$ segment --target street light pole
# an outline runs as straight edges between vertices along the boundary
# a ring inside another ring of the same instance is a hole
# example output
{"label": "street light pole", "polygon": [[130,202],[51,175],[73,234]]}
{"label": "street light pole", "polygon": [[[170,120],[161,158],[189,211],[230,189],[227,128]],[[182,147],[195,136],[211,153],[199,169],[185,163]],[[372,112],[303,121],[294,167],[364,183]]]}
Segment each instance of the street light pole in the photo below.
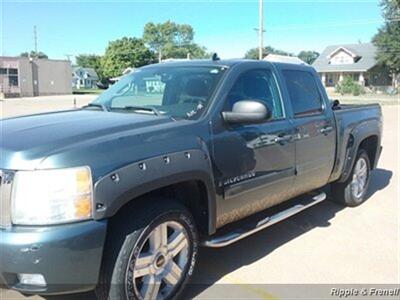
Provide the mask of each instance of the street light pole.
{"label": "street light pole", "polygon": [[38,56],[38,52],[36,51],[38,51],[37,46],[37,29],[35,24],[34,26],[34,47],[35,55]]}
{"label": "street light pole", "polygon": [[264,33],[263,24],[263,0],[259,0],[259,25],[258,29],[259,41],[259,59],[262,60],[263,58],[263,31]]}

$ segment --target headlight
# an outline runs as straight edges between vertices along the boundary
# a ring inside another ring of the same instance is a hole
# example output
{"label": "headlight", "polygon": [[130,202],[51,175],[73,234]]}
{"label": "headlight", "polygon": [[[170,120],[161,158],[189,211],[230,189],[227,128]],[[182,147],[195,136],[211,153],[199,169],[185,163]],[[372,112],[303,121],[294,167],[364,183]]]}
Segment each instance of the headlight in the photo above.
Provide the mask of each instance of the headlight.
{"label": "headlight", "polygon": [[50,170],[20,171],[16,172],[13,185],[12,194],[12,220],[13,224],[26,225],[41,225],[66,223],[88,219],[92,217],[92,204],[93,200],[92,181],[90,168],[86,167],[77,168]]}

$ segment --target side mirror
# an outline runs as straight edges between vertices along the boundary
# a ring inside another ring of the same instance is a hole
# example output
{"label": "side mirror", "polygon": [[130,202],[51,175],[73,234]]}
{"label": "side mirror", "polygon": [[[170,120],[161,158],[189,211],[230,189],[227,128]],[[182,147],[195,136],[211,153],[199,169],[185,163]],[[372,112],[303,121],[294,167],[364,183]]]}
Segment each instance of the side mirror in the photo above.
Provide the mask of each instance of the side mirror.
{"label": "side mirror", "polygon": [[222,116],[224,120],[228,123],[256,123],[265,121],[271,118],[271,112],[264,104],[259,101],[255,100],[244,100],[236,102],[234,105],[231,112],[222,112]]}
{"label": "side mirror", "polygon": [[340,101],[336,99],[332,101],[331,106],[332,110],[337,110],[341,109],[340,105]]}

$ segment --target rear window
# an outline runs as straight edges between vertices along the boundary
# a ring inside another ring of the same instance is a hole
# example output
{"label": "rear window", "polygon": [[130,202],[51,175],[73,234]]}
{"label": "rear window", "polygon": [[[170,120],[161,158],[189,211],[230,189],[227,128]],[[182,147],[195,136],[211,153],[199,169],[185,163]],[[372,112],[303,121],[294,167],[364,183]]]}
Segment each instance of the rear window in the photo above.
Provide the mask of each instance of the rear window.
{"label": "rear window", "polygon": [[287,88],[289,93],[290,99],[295,116],[301,116],[301,115],[317,113],[322,111],[322,99],[315,81],[313,75],[308,72],[303,71],[291,70],[286,70],[282,72],[285,79]]}

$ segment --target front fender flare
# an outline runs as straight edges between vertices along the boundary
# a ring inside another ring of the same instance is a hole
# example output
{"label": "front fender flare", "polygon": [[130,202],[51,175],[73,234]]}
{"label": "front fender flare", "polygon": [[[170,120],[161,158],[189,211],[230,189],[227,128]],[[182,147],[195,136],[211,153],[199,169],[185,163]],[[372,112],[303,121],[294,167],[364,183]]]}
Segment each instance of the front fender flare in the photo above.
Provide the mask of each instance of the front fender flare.
{"label": "front fender flare", "polygon": [[103,177],[96,182],[94,186],[94,215],[95,219],[101,219],[111,217],[117,213],[122,206],[134,199],[151,191],[174,184],[191,180],[199,180],[203,182],[207,189],[209,217],[208,226],[210,232],[215,231],[216,210],[215,189],[209,154],[202,149],[194,149],[192,150],[182,151],[155,157],[133,163],[123,167]]}

